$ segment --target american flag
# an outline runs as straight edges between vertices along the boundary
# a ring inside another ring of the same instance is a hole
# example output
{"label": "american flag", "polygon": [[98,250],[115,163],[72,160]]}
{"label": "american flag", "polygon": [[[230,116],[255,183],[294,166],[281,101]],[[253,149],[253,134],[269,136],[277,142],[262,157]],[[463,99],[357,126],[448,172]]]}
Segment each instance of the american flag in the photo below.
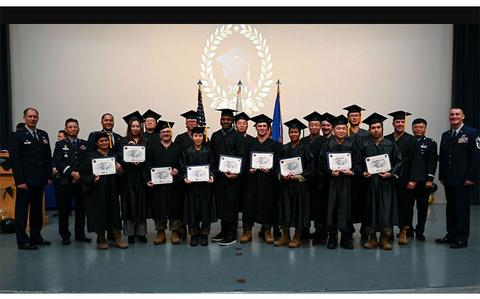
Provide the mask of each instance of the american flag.
{"label": "american flag", "polygon": [[198,118],[197,117],[199,127],[204,127],[206,126],[206,122],[204,110],[202,100],[202,95],[201,90],[202,82],[200,81],[198,81],[198,104],[197,108]]}

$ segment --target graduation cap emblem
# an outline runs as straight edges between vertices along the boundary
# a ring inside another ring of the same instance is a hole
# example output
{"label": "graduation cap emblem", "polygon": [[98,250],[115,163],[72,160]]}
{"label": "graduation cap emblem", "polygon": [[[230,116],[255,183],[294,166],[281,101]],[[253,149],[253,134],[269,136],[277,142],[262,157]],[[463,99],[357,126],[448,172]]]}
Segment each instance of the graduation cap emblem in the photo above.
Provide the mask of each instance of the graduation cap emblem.
{"label": "graduation cap emblem", "polygon": [[251,55],[246,51],[236,46],[216,58],[216,61],[222,65],[223,69],[223,75],[228,81],[236,83],[240,78],[246,81],[247,85],[250,80],[252,75],[251,72],[251,67],[249,62],[251,59]]}

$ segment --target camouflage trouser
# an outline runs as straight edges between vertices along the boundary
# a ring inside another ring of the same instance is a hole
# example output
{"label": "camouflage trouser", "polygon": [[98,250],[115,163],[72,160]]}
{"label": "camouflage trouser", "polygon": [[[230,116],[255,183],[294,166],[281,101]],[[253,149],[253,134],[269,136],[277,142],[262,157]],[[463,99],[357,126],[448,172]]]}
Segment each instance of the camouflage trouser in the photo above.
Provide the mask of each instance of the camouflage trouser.
{"label": "camouflage trouser", "polygon": [[[180,220],[176,219],[177,220],[169,220],[169,230],[172,231],[180,231],[181,229],[181,225],[182,225]],[[155,228],[157,231],[160,230],[166,230],[167,228],[167,220],[163,220],[165,221],[155,221]]]}
{"label": "camouflage trouser", "polygon": [[203,224],[202,222],[201,226],[198,224],[194,226],[189,226],[189,234],[192,235],[199,235],[197,234],[208,235],[210,232],[210,224]]}
{"label": "camouflage trouser", "polygon": [[393,227],[387,226],[377,226],[373,227],[371,226],[367,226],[366,228],[366,232],[368,236],[374,236],[378,231],[381,232],[381,238],[389,238],[392,236],[393,232]]}

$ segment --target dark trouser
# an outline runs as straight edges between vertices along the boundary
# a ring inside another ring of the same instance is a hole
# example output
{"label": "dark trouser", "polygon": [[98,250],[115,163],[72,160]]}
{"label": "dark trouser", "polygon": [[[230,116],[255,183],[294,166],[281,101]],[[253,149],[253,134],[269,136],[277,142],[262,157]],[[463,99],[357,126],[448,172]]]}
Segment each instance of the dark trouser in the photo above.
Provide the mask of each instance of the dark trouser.
{"label": "dark trouser", "polygon": [[445,186],[445,191],[447,203],[446,208],[446,225],[448,237],[457,242],[460,241],[467,241],[469,236],[470,228],[470,204],[473,193],[473,188],[470,186]]}
{"label": "dark trouser", "polygon": [[411,225],[413,214],[413,206],[414,202],[412,190],[406,189],[407,182],[403,180],[396,181],[396,186],[398,209],[398,228],[407,228]]}
{"label": "dark trouser", "polygon": [[237,228],[238,222],[224,221],[222,219],[221,224],[221,231],[226,235],[236,237],[237,233]]}
{"label": "dark trouser", "polygon": [[411,205],[409,209],[409,213],[408,216],[410,221],[409,224],[410,228],[413,228],[413,212],[415,200],[416,200],[417,216],[417,224],[415,227],[415,232],[418,234],[423,234],[424,232],[428,209],[428,205],[429,197],[432,190],[425,188],[425,182],[417,182],[416,187],[413,189]]}
{"label": "dark trouser", "polygon": [[[42,200],[43,198],[44,186],[34,186],[28,185],[28,190],[21,189],[17,189],[15,207],[16,232],[17,242],[18,245],[28,242],[33,242],[40,241],[42,238],[40,233],[43,225]],[[30,233],[30,238],[26,233],[28,209],[30,207],[29,221]]]}
{"label": "dark trouser", "polygon": [[72,184],[70,185],[58,185],[57,189],[59,196],[58,200],[59,206],[59,232],[60,236],[64,239],[70,238],[71,234],[69,230],[69,216],[71,211],[71,207],[73,199],[75,198],[75,237],[80,238],[85,237],[85,208],[83,195],[80,184]]}
{"label": "dark trouser", "polygon": [[189,234],[192,235],[199,235],[197,234],[205,235],[209,235],[210,231],[210,223],[203,223],[201,224],[197,223],[196,225],[192,226],[189,227]]}

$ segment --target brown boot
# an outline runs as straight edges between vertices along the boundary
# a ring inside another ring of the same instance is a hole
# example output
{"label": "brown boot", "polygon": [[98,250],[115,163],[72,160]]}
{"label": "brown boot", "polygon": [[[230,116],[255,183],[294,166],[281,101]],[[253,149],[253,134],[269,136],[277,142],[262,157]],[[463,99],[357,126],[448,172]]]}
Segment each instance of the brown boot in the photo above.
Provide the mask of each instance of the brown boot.
{"label": "brown boot", "polygon": [[288,245],[291,248],[297,248],[301,246],[301,236],[302,230],[297,228],[296,227],[294,236],[293,238]]}
{"label": "brown boot", "polygon": [[398,242],[399,245],[407,245],[409,243],[408,240],[407,235],[408,227],[406,228],[402,228],[400,231]]}
{"label": "brown boot", "polygon": [[115,240],[115,247],[119,248],[124,249],[128,248],[128,244],[123,241],[121,232],[120,230],[117,230],[113,231],[113,232]]}
{"label": "brown boot", "polygon": [[178,231],[174,230],[175,231],[172,231],[171,239],[171,243],[174,245],[177,245],[181,243],[180,235]]}
{"label": "brown boot", "polygon": [[105,236],[105,232],[101,232],[103,233],[97,233],[98,242],[97,247],[99,249],[105,250],[108,249],[108,243]]}
{"label": "brown boot", "polygon": [[366,243],[363,244],[363,247],[367,249],[373,249],[377,247],[378,245],[378,241],[376,235],[371,235]]}
{"label": "brown boot", "polygon": [[267,244],[273,244],[274,242],[274,238],[272,234],[272,230],[271,226],[265,225],[264,235],[264,239]]}
{"label": "brown boot", "polygon": [[380,242],[380,246],[385,250],[392,250],[392,246],[391,243],[387,237],[383,237],[385,238],[382,238]]}
{"label": "brown boot", "polygon": [[273,242],[274,246],[285,246],[289,244],[291,240],[290,237],[289,229],[285,227],[281,227],[282,235],[283,236],[279,239]]}
{"label": "brown boot", "polygon": [[153,245],[159,245],[166,242],[166,239],[165,230],[161,229],[162,230],[157,230],[157,234],[155,239],[153,243],[155,244]]}
{"label": "brown boot", "polygon": [[245,227],[244,230],[244,232],[240,238],[240,243],[247,243],[252,241],[252,227]]}

